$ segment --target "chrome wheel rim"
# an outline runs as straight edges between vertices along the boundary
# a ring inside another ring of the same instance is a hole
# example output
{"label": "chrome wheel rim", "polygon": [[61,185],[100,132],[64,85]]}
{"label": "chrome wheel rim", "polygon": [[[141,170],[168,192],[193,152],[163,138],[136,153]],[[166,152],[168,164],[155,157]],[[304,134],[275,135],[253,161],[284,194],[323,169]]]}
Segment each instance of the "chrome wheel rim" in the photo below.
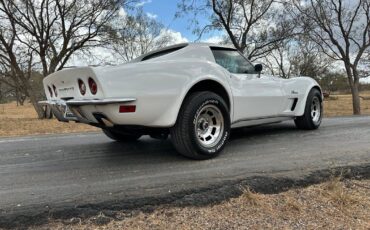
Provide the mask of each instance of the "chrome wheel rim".
{"label": "chrome wheel rim", "polygon": [[321,117],[321,104],[319,98],[315,97],[314,96],[311,106],[311,117],[313,122],[318,123],[320,121]]}
{"label": "chrome wheel rim", "polygon": [[215,145],[221,140],[224,129],[224,118],[219,108],[213,105],[206,105],[200,111],[195,119],[195,131],[197,140],[202,146],[207,148],[216,146]]}

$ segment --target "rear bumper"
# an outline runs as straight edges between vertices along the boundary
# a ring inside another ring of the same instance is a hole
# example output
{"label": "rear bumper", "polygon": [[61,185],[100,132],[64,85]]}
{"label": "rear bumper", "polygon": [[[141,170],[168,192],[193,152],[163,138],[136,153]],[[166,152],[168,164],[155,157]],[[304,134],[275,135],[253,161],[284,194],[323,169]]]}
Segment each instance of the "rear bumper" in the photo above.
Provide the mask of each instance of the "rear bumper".
{"label": "rear bumper", "polygon": [[106,105],[110,104],[123,103],[136,101],[136,99],[134,98],[112,98],[110,99],[99,99],[81,100],[72,100],[66,101],[66,104],[69,106],[73,106],[90,105]]}
{"label": "rear bumper", "polygon": [[70,111],[67,106],[66,101],[62,100],[49,100],[45,101],[39,101],[38,103],[41,105],[49,106],[54,116],[60,121],[64,122],[75,121],[79,121],[77,117],[72,113]]}
{"label": "rear bumper", "polygon": [[63,100],[55,100],[39,101],[38,103],[41,105],[48,105],[54,115],[58,120],[63,122],[76,121],[86,123],[91,123],[91,121],[87,119],[79,109],[80,106],[90,105],[94,106],[95,105],[104,105],[119,104],[133,102],[137,100],[134,98],[111,98],[109,99],[98,99],[76,100],[72,99],[67,101]]}

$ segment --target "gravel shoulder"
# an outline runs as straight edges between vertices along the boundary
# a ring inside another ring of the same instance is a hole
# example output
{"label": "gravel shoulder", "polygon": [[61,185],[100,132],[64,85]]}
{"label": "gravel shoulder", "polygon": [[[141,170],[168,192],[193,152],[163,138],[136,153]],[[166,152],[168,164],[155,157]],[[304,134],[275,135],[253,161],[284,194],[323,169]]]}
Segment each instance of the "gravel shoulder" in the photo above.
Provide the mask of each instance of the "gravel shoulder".
{"label": "gravel shoulder", "polygon": [[139,199],[128,199],[117,201],[92,204],[60,209],[33,215],[13,215],[0,218],[0,228],[61,229],[180,229],[207,229],[224,229],[263,228],[294,229],[299,228],[308,229],[317,228],[336,229],[340,228],[349,229],[368,229],[370,217],[370,164],[356,166],[340,167],[315,171],[303,176],[293,175],[288,177],[283,173],[277,173],[269,177],[256,176],[238,181],[232,181],[203,188],[178,192],[154,197],[150,196]]}
{"label": "gravel shoulder", "polygon": [[210,204],[203,206],[184,206],[162,205],[155,207],[153,211],[137,211],[129,213],[117,212],[114,217],[107,215],[103,212],[88,219],[74,218],[62,221],[52,221],[45,225],[37,226],[34,229],[111,229],[239,229],[366,229],[370,228],[370,180],[351,180],[335,177],[324,183],[303,188],[297,188],[275,194],[263,194],[254,192],[248,187],[240,187],[241,193],[238,197],[227,199],[217,204]]}

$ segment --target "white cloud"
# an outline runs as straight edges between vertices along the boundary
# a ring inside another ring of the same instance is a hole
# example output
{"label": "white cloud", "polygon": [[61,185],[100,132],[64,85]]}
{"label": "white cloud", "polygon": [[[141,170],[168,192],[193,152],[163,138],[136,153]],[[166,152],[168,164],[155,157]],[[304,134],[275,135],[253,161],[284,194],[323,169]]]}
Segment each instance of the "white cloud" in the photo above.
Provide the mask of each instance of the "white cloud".
{"label": "white cloud", "polygon": [[127,13],[123,7],[120,7],[119,11],[118,12],[119,17],[125,18],[127,15]]}
{"label": "white cloud", "polygon": [[360,81],[359,79],[360,83],[365,84],[370,84],[370,76],[364,78],[360,78]]}
{"label": "white cloud", "polygon": [[171,38],[168,40],[170,40],[168,45],[174,44],[183,43],[189,42],[190,41],[186,38],[182,36],[181,32],[176,31],[169,29],[163,29],[158,37],[166,37]]}
{"label": "white cloud", "polygon": [[158,15],[148,12],[146,14],[149,18],[154,19],[155,19],[159,16]]}
{"label": "white cloud", "polygon": [[141,7],[145,5],[146,4],[148,4],[152,2],[152,0],[144,0],[140,2],[135,5],[137,7]]}
{"label": "white cloud", "polygon": [[215,36],[213,36],[208,38],[204,40],[202,40],[202,42],[211,43],[218,44],[224,41],[224,40],[223,36],[217,35]]}

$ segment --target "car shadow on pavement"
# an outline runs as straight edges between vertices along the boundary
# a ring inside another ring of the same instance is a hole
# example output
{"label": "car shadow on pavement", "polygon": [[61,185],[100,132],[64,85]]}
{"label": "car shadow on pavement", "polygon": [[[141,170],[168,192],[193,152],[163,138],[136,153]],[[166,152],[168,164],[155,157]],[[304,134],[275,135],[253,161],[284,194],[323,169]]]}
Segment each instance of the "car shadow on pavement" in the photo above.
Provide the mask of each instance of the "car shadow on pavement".
{"label": "car shadow on pavement", "polygon": [[245,127],[232,129],[230,139],[228,140],[232,141],[238,139],[247,138],[245,139],[252,138],[250,137],[256,138],[260,136],[273,135],[284,135],[291,134],[299,132],[302,130],[298,130],[292,122],[283,122],[281,123],[277,123],[266,125],[261,125],[249,127]]}
{"label": "car shadow on pavement", "polygon": [[117,157],[122,158],[122,161],[129,159],[133,160],[133,158],[140,160],[150,161],[154,163],[164,161],[175,161],[187,159],[177,153],[170,140],[171,139],[164,140],[160,140],[152,139],[148,137],[141,137],[138,141],[131,143],[127,143],[112,141],[104,144],[105,150],[105,155],[111,157]]}
{"label": "car shadow on pavement", "polygon": [[[153,163],[171,161],[189,161],[189,159],[184,157],[177,153],[171,142],[170,137],[166,140],[160,140],[152,139],[146,136],[135,142],[129,143],[110,141],[99,146],[100,149],[104,149],[105,160],[110,161],[122,161],[122,163],[126,162],[138,162],[147,161]],[[284,122],[282,123],[244,128],[233,129],[230,138],[230,142],[240,139],[245,139],[247,140],[251,138],[255,139],[262,138],[266,136],[277,135],[282,135],[293,134],[299,132],[292,122]]]}

